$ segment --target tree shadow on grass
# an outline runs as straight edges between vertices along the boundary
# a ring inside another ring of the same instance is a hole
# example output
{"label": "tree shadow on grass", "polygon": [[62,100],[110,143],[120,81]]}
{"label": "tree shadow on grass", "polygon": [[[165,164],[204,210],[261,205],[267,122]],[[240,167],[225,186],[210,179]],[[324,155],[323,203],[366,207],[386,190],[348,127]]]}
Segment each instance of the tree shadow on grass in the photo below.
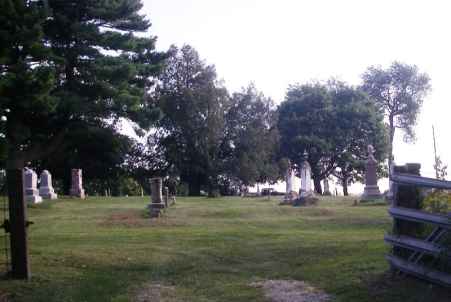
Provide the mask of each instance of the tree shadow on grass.
{"label": "tree shadow on grass", "polygon": [[398,301],[421,302],[428,302],[432,301],[437,302],[447,302],[451,301],[451,289],[432,284],[416,278],[400,274],[389,272],[384,272],[386,273],[371,276],[365,279],[364,282],[368,287],[369,294],[373,297],[375,302],[382,301]]}

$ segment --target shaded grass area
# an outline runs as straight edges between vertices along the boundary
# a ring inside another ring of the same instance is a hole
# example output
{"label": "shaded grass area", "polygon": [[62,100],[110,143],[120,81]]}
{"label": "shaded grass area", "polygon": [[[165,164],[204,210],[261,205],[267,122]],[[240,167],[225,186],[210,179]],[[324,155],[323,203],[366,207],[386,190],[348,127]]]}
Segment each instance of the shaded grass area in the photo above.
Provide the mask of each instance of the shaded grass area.
{"label": "shaded grass area", "polygon": [[33,278],[28,282],[8,280],[0,280],[0,293],[9,293],[12,301],[132,301],[136,293],[149,284],[160,284],[174,288],[175,293],[163,301],[266,301],[260,289],[250,286],[252,282],[269,279],[286,279],[303,280],[333,296],[336,301],[449,301],[449,291],[408,278],[392,278],[386,274],[388,266],[384,258],[387,248],[383,242],[383,234],[391,228],[391,222],[384,204],[369,206],[353,206],[353,199],[328,197],[321,200],[318,206],[310,208],[279,206],[277,200],[229,198],[178,198],[177,204],[156,220],[149,220],[145,210],[149,198],[91,198],[84,200],[62,199],[29,208],[29,218],[36,223],[29,229],[31,259]]}

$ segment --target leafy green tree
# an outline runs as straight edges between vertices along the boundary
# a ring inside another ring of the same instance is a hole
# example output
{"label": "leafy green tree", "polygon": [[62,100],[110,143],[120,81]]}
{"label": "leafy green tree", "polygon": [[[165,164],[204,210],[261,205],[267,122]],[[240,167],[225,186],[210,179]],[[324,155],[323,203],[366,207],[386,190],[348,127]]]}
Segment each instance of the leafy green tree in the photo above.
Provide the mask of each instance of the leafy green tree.
{"label": "leafy green tree", "polygon": [[82,129],[109,128],[122,118],[130,119],[143,128],[149,127],[157,116],[158,111],[145,95],[153,86],[166,55],[155,51],[155,38],[136,34],[146,32],[151,24],[139,12],[142,6],[139,0],[99,1],[95,0],[75,1],[47,0],[48,11],[43,5],[44,1],[17,1],[1,1],[0,18],[2,24],[0,50],[0,112],[8,110],[5,131],[9,168],[21,168],[30,161],[48,159],[51,154],[69,144],[69,133]]}
{"label": "leafy green tree", "polygon": [[4,145],[7,151],[7,170],[11,233],[12,259],[12,275],[21,278],[29,278],[29,272],[26,266],[26,233],[24,229],[25,212],[22,202],[16,203],[22,189],[20,182],[14,181],[27,162],[46,159],[61,148],[67,134],[82,124],[105,129],[121,118],[129,118],[144,128],[151,124],[154,110],[144,96],[153,85],[152,77],[156,76],[164,56],[154,50],[155,39],[151,37],[138,37],[135,32],[144,33],[151,25],[139,12],[142,5],[139,0],[119,0],[115,1],[99,0],[68,1],[54,0],[41,1],[23,0],[5,0],[0,2],[0,113],[6,113],[6,124],[4,128]]}
{"label": "leafy green tree", "polygon": [[60,192],[65,194],[69,193],[71,178],[71,168],[82,168],[83,172],[83,182],[87,193],[91,195],[100,194],[104,194],[105,190],[113,190],[115,194],[119,194],[114,189],[119,179],[131,176],[126,166],[128,157],[132,150],[133,146],[133,142],[129,137],[116,133],[114,129],[106,128],[90,127],[86,126],[78,129],[74,129],[66,135],[66,143],[50,158],[38,161],[32,164],[39,170],[46,169],[52,173],[53,179],[61,182]]}
{"label": "leafy green tree", "polygon": [[227,163],[225,172],[232,178],[237,178],[244,186],[251,186],[258,182],[275,182],[280,176],[280,170],[277,164],[276,157],[278,149],[278,138],[276,110],[271,99],[265,97],[262,93],[258,92],[254,86],[250,85],[245,89],[238,93],[234,93],[231,99],[231,105],[226,117],[227,127],[226,139],[222,149],[226,155]]}
{"label": "leafy green tree", "polygon": [[296,170],[300,167],[303,160],[303,154],[306,150],[309,154],[309,162],[312,168],[312,175],[316,192],[321,193],[321,180],[334,169],[333,148],[335,144],[335,136],[333,132],[334,127],[332,115],[332,99],[327,89],[324,85],[316,84],[306,84],[304,85],[293,85],[289,87],[284,101],[279,107],[279,113],[278,128],[281,138],[281,156],[290,159]]}
{"label": "leafy green tree", "polygon": [[335,81],[329,81],[326,85],[320,83],[290,86],[287,93],[286,100],[279,106],[279,121],[278,125],[281,138],[281,155],[289,158],[298,168],[302,161],[302,155],[305,149],[309,154],[309,162],[312,168],[312,175],[316,193],[322,193],[321,180],[333,173],[342,180],[343,188],[346,194],[348,184],[360,179],[363,172],[362,160],[366,158],[367,144],[373,144],[378,151],[377,156],[384,159],[385,128],[382,121],[383,117],[365,94],[343,83]]}
{"label": "leafy green tree", "polygon": [[[43,26],[46,21],[48,13],[41,3],[36,1],[7,0],[0,2],[0,21],[2,25],[0,29],[0,111],[7,120],[2,122],[2,133],[4,137],[4,149],[6,149],[7,160],[6,167],[11,168],[23,168],[25,161],[43,155],[41,148],[50,139],[60,141],[60,137],[56,137],[51,133],[46,132],[45,120],[49,119],[49,114],[54,110],[57,100],[50,95],[55,83],[54,71],[55,67],[50,58],[50,50],[43,40],[44,38]],[[44,134],[35,132],[44,130]]]}
{"label": "leafy green tree", "polygon": [[218,188],[218,176],[222,170],[223,162],[221,155],[221,145],[223,141],[225,124],[224,115],[229,106],[229,100],[226,89],[217,80],[214,66],[205,64],[200,58],[196,50],[186,45],[179,49],[173,45],[170,50],[170,56],[160,79],[160,83],[155,92],[155,100],[163,112],[163,116],[159,122],[157,131],[158,145],[164,149],[166,161],[178,171],[182,182],[188,183],[189,189],[189,194],[193,196],[200,195],[201,188],[205,188],[211,196]]}
{"label": "leafy green tree", "polygon": [[393,142],[396,128],[404,130],[404,139],[407,141],[415,139],[414,127],[416,123],[417,117],[424,99],[430,88],[430,81],[429,76],[425,73],[420,73],[417,66],[413,65],[409,65],[395,61],[389,68],[385,69],[373,66],[368,68],[362,77],[363,81],[362,89],[374,100],[384,113],[388,121],[389,135],[389,168],[393,158]]}
{"label": "leafy green tree", "polygon": [[167,161],[164,147],[159,144],[158,135],[154,135],[157,133],[149,133],[147,137],[147,141],[146,143],[135,141],[131,144],[126,156],[126,157],[123,167],[127,173],[129,175],[139,183],[146,193],[150,193],[150,186],[149,179],[153,177],[160,177],[169,176],[173,182],[173,177],[177,177],[177,173],[173,171],[173,166]]}
{"label": "leafy green tree", "polygon": [[331,173],[341,181],[344,195],[348,195],[348,185],[360,181],[364,181],[365,163],[367,156],[367,147],[369,143],[375,147],[375,157],[379,162],[378,173],[381,177],[385,171],[383,164],[387,152],[386,143],[387,139],[386,128],[383,122],[383,117],[365,93],[359,90],[337,81],[329,81],[328,86],[334,103],[336,123],[340,126],[336,128],[339,139],[337,149],[341,151],[336,161],[337,168]]}

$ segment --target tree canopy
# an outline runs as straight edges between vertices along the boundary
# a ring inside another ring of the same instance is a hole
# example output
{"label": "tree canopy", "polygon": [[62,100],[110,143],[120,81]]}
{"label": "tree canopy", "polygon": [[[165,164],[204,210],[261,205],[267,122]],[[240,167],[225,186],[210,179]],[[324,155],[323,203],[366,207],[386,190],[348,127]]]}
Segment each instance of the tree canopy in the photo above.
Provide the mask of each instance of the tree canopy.
{"label": "tree canopy", "polygon": [[[375,145],[379,155],[383,156],[385,150],[384,145],[385,131],[381,115],[364,94],[356,89],[336,81],[331,81],[326,84],[318,83],[290,86],[287,92],[285,100],[279,107],[279,117],[278,126],[281,138],[281,155],[288,158],[295,164],[295,168],[299,169],[303,159],[304,150],[308,152],[308,160],[312,168],[312,175],[316,192],[321,193],[321,180],[325,178],[341,167],[346,167],[354,171],[359,167],[358,162],[365,158],[367,144]],[[346,178],[346,184],[353,178],[349,174]]]}
{"label": "tree canopy", "polygon": [[28,161],[45,158],[61,144],[68,132],[80,127],[84,124],[104,128],[110,127],[121,117],[131,119],[143,127],[149,127],[154,119],[154,108],[146,101],[145,94],[154,84],[154,79],[161,67],[166,54],[155,51],[155,37],[137,37],[136,32],[145,32],[150,26],[149,21],[139,13],[142,4],[138,0],[104,1],[47,1],[48,10],[38,1],[8,1],[2,3],[0,18],[7,26],[3,27],[0,50],[2,75],[0,85],[1,110],[8,109],[5,135],[8,147],[8,159],[15,161],[13,166],[21,168]]}
{"label": "tree canopy", "polygon": [[[199,195],[203,189],[213,196],[219,191],[229,192],[232,187],[250,186],[264,182],[273,183],[282,178],[284,167],[288,159],[299,169],[304,151],[308,152],[316,192],[321,193],[321,180],[332,174],[339,179],[346,194],[348,184],[361,180],[368,143],[376,147],[376,159],[382,161],[386,156],[386,140],[391,161],[395,128],[404,129],[406,140],[414,137],[413,129],[422,103],[430,87],[428,74],[418,72],[418,67],[396,62],[387,69],[372,66],[364,73],[362,86],[358,88],[333,80],[326,83],[297,84],[289,86],[284,101],[276,108],[273,101],[251,86],[230,94],[218,77],[214,65],[207,64],[193,47],[186,45],[179,48],[173,45],[166,53],[155,49],[156,37],[149,35],[150,21],[140,13],[142,0],[99,1],[95,0],[39,1],[5,0],[0,3],[0,165],[12,169],[19,169],[30,164],[35,167],[49,168],[68,185],[67,170],[78,165],[92,183],[90,190],[97,192],[107,189],[114,180],[132,177],[143,186],[149,177],[169,175],[188,186],[190,195]],[[128,121],[139,135],[147,134],[147,142],[138,142],[119,134],[118,123]],[[388,124],[388,135],[384,124],[384,113]],[[379,171],[382,175],[385,169],[381,164]]]}
{"label": "tree canopy", "polygon": [[158,123],[159,145],[163,148],[166,159],[178,172],[182,181],[189,184],[189,195],[199,195],[201,189],[204,185],[210,194],[217,190],[218,176],[222,168],[221,147],[224,136],[224,116],[229,106],[229,98],[226,90],[217,79],[214,66],[208,65],[201,60],[197,51],[188,44],[179,49],[174,46],[169,50],[170,54],[155,93],[155,100],[163,115]]}
{"label": "tree canopy", "polygon": [[240,92],[234,93],[231,99],[231,106],[226,116],[227,126],[226,142],[223,147],[224,151],[229,153],[227,171],[231,178],[236,177],[241,185],[251,186],[257,183],[274,182],[280,178],[280,171],[277,160],[278,146],[278,140],[277,119],[275,107],[272,100],[266,97],[260,92],[258,92],[254,85],[250,85]]}
{"label": "tree canopy", "polygon": [[393,141],[396,128],[404,130],[404,138],[406,141],[415,139],[414,128],[422,103],[430,88],[430,80],[428,74],[420,72],[417,66],[394,61],[389,68],[385,69],[373,66],[369,67],[362,77],[363,81],[362,89],[370,96],[384,113],[388,121],[389,133],[389,167],[393,157]]}

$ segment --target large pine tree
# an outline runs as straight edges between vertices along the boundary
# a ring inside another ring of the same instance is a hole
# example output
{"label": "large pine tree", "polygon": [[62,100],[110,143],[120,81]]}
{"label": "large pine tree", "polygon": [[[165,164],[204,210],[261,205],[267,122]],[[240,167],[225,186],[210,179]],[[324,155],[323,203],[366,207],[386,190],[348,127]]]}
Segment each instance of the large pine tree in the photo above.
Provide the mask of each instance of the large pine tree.
{"label": "large pine tree", "polygon": [[0,115],[7,117],[0,127],[3,138],[0,144],[7,149],[7,172],[11,230],[12,269],[13,275],[22,278],[29,278],[25,223],[26,215],[22,196],[21,169],[30,161],[48,159],[52,153],[62,149],[67,133],[82,129],[115,128],[113,123],[121,118],[129,119],[146,128],[152,123],[154,109],[145,96],[154,84],[152,80],[158,73],[166,54],[155,52],[155,38],[144,34],[151,25],[139,12],[142,5],[139,0],[80,0],[74,1],[48,0],[44,1],[22,0],[1,0],[0,5],[0,92]]}
{"label": "large pine tree", "polygon": [[139,0],[120,0],[114,1],[98,0],[62,1],[58,0],[34,1],[7,0],[0,11],[0,20],[4,25],[1,34],[2,40],[0,52],[2,74],[0,80],[1,110],[7,111],[6,137],[8,148],[8,160],[11,167],[20,168],[29,161],[46,158],[62,144],[67,133],[88,124],[92,127],[110,127],[121,118],[130,119],[142,127],[148,127],[153,121],[155,109],[147,101],[146,94],[154,84],[153,80],[160,70],[165,54],[155,51],[155,38],[145,33],[151,27],[149,22],[139,11],[142,5]]}

